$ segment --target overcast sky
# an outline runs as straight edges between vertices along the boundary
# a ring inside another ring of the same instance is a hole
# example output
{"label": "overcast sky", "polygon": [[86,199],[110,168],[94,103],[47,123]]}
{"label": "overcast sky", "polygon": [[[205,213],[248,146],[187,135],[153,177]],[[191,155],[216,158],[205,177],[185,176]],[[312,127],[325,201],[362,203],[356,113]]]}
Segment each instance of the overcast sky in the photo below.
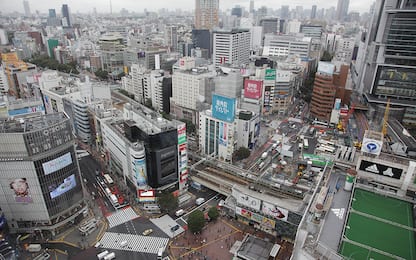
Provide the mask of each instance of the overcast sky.
{"label": "overcast sky", "polygon": [[[57,13],[60,13],[62,4],[68,4],[72,13],[76,12],[87,13],[92,12],[94,6],[98,12],[109,12],[110,8],[110,0],[69,0],[65,1],[59,0],[28,0],[31,12],[33,13],[37,10],[43,13],[47,13],[48,9],[56,9]],[[166,8],[172,10],[176,9],[193,10],[195,6],[195,0],[157,0],[153,1],[145,0],[112,0],[112,7],[113,13],[118,13],[123,7],[129,11],[142,13],[145,8],[149,11],[156,11],[162,8]],[[262,0],[255,0],[254,3],[255,10],[262,6],[266,6],[273,9],[279,9],[282,4],[289,5],[293,8],[298,5],[302,6],[306,9],[310,9],[313,4],[317,5],[318,9],[323,8],[327,8],[331,6],[336,6],[337,0],[296,0],[292,1]],[[24,13],[23,0],[11,1],[13,0],[0,0],[0,9],[2,13],[16,12]],[[350,0],[349,11],[367,12],[374,0]],[[220,9],[224,11],[237,5],[243,6],[248,10],[250,0],[220,0]]]}

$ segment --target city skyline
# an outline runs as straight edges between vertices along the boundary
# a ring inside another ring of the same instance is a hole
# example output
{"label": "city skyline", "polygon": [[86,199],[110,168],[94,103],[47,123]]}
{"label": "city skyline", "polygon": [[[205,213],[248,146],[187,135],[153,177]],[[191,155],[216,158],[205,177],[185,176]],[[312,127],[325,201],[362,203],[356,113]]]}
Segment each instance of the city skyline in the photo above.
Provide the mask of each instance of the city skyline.
{"label": "city skyline", "polygon": [[[95,7],[98,13],[110,13],[110,0],[104,2],[102,1],[89,1],[87,2],[78,0],[68,1],[57,0],[37,1],[29,0],[30,9],[32,13],[38,11],[41,13],[47,13],[49,9],[60,9],[63,4],[68,4],[72,13],[91,13]],[[182,10],[191,11],[195,9],[195,1],[193,0],[162,1],[139,3],[133,0],[124,0],[120,1],[112,1],[112,13],[118,13],[123,8],[124,8],[131,12],[143,12],[145,8],[149,11],[156,11],[163,8],[171,10],[182,9]],[[255,11],[262,6],[266,6],[273,9],[278,9],[283,5],[289,5],[291,9],[297,6],[302,6],[306,9],[312,9],[312,5],[317,5],[318,10],[322,8],[328,8],[332,6],[336,7],[337,3],[335,2],[320,0],[303,0],[287,3],[286,2],[278,3],[273,7],[273,3],[277,3],[272,0],[257,0],[253,2]],[[357,11],[361,13],[368,12],[374,0],[366,0],[362,1],[358,0],[351,0],[349,6],[349,11]],[[15,12],[24,13],[23,1],[18,4],[8,1],[2,1],[0,4],[0,8],[3,14]],[[244,7],[248,12],[250,1],[248,0],[244,1],[240,0],[220,0],[220,10],[225,11],[237,5]]]}

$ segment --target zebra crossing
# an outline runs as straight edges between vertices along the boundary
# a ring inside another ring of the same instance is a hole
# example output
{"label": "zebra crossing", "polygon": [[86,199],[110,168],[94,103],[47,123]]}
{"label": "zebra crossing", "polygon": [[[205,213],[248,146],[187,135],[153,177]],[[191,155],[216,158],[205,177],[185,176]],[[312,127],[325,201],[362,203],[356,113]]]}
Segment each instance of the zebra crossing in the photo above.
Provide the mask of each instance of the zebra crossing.
{"label": "zebra crossing", "polygon": [[[163,248],[165,249],[168,243],[169,239],[167,238],[156,237],[127,234],[120,233],[106,232],[103,236],[100,242],[103,248],[108,249],[121,250],[138,252],[154,254],[158,253],[159,248]],[[123,248],[120,243],[127,240],[127,244]]]}
{"label": "zebra crossing", "polygon": [[111,215],[107,216],[107,220],[109,221],[109,228],[111,228],[119,225],[129,221],[138,217],[140,216],[130,207],[128,207],[117,211]]}

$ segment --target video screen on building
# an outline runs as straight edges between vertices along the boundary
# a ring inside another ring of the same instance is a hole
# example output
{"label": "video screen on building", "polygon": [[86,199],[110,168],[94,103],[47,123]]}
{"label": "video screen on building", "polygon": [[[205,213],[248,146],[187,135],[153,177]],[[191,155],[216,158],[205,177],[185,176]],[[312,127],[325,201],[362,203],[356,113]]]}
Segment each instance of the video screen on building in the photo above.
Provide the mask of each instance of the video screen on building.
{"label": "video screen on building", "polygon": [[53,199],[59,196],[76,187],[76,182],[75,175],[73,174],[68,177],[64,179],[62,183],[55,184],[51,185],[48,187],[50,194],[51,198]]}
{"label": "video screen on building", "polygon": [[59,157],[47,162],[43,163],[42,165],[45,175],[47,175],[59,170],[71,164],[72,162],[72,160],[70,152],[67,153]]}

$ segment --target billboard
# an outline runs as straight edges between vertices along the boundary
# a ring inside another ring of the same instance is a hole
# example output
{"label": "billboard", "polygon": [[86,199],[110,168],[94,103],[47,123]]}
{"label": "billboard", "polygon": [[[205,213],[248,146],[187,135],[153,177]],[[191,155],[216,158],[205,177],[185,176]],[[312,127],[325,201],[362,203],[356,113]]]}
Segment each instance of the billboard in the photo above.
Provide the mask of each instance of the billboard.
{"label": "billboard", "polygon": [[28,183],[26,178],[16,178],[18,179],[11,180],[9,186],[10,184],[10,188],[14,191],[15,201],[19,203],[32,203],[33,201],[30,192]]}
{"label": "billboard", "polygon": [[288,210],[284,209],[273,204],[269,203],[263,201],[262,210],[263,213],[267,215],[275,218],[280,220],[287,221],[288,214]]}
{"label": "billboard", "polygon": [[47,162],[43,163],[42,165],[45,175],[47,175],[59,170],[71,164],[72,162],[72,160],[70,152],[67,153],[59,157]]}
{"label": "billboard", "polygon": [[222,122],[220,122],[219,125],[219,135],[218,139],[219,145],[227,146],[227,124]]}
{"label": "billboard", "polygon": [[362,146],[361,151],[364,152],[376,155],[380,155],[382,146],[382,141],[378,140],[371,139],[364,137],[362,142]]}
{"label": "billboard", "polygon": [[251,80],[247,79],[244,83],[244,97],[249,98],[255,99],[259,99],[261,97],[262,93],[262,86],[263,82],[261,81],[255,80]]}
{"label": "billboard", "polygon": [[274,69],[266,69],[265,72],[265,80],[276,80],[276,70]]}
{"label": "billboard", "polygon": [[39,112],[45,113],[45,109],[42,104],[37,106],[27,107],[19,109],[9,110],[8,112],[9,116],[13,116],[29,114]]}
{"label": "billboard", "polygon": [[57,184],[53,184],[49,186],[48,187],[50,194],[51,198],[53,199],[59,196],[76,187],[76,184],[75,175],[73,174],[68,177],[64,179],[62,183]]}
{"label": "billboard", "polygon": [[212,100],[212,113],[213,117],[219,120],[228,122],[232,123],[234,121],[235,113],[235,98],[231,98],[214,94]]}
{"label": "billboard", "polygon": [[364,160],[362,160],[359,167],[360,170],[363,171],[392,178],[396,179],[400,179],[403,172],[403,169],[401,169],[389,166]]}
{"label": "billboard", "polygon": [[291,76],[291,71],[281,70],[276,70],[276,81],[279,82],[286,82],[284,83],[290,82]]}
{"label": "billboard", "polygon": [[133,170],[134,174],[133,176],[135,180],[136,186],[138,187],[147,185],[147,178],[146,165],[145,158],[141,158],[143,159],[137,159],[133,161]]}
{"label": "billboard", "polygon": [[144,190],[140,189],[136,192],[138,193],[137,196],[138,197],[140,202],[154,202],[156,200],[155,191],[153,190]]}
{"label": "billboard", "polygon": [[241,194],[241,192],[238,197],[235,199],[237,199],[237,203],[246,207],[251,208],[257,211],[260,211],[260,206],[261,202],[259,199],[251,197],[245,194]]}
{"label": "billboard", "polygon": [[333,75],[335,67],[335,65],[331,63],[327,62],[319,62],[317,72],[330,75]]}

